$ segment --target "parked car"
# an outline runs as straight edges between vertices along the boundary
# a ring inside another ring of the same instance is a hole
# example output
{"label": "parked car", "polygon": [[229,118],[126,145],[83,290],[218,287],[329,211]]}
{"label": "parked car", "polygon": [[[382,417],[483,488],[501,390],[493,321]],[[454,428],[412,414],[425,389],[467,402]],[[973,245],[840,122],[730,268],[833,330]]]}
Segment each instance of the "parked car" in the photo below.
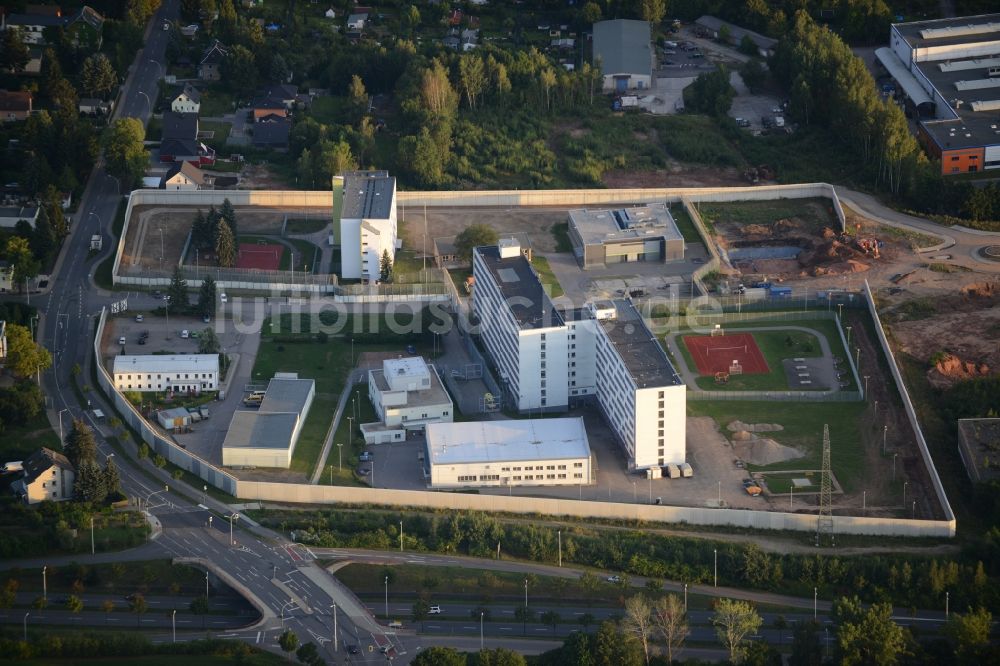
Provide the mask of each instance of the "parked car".
{"label": "parked car", "polygon": [[188,339],[190,336],[189,330],[185,329],[181,331],[181,338],[184,339]]}
{"label": "parked car", "polygon": [[226,293],[222,292],[220,295],[220,302],[224,304],[228,303],[228,298]]}
{"label": "parked car", "polygon": [[607,582],[615,584],[622,582],[620,576],[616,575],[611,575],[606,578]]}
{"label": "parked car", "polygon": [[144,319],[142,314],[136,314],[135,317],[135,321],[138,322],[142,323]]}
{"label": "parked car", "polygon": [[119,344],[122,346],[124,346],[126,344],[126,340],[125,336],[120,336],[119,340]]}
{"label": "parked car", "polygon": [[428,613],[430,614],[440,614],[443,612],[442,611],[441,607],[437,605],[430,606]]}
{"label": "parked car", "polygon": [[204,315],[202,319],[203,323],[205,323],[207,324],[211,322],[211,317],[208,315]]}
{"label": "parked car", "polygon": [[364,451],[359,457],[359,461],[364,462],[369,462],[373,460],[373,454],[369,451]]}
{"label": "parked car", "polygon": [[743,486],[748,495],[756,497],[762,495],[762,490],[755,480],[748,478],[743,480]]}

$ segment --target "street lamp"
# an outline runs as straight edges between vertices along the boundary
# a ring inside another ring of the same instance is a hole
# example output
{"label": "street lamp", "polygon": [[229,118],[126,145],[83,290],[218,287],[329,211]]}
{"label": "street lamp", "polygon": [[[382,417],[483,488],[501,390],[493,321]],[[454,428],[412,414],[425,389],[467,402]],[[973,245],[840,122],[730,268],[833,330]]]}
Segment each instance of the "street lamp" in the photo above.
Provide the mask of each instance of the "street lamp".
{"label": "street lamp", "polygon": [[528,580],[529,579],[525,578],[524,583],[525,596],[525,600],[524,605],[526,610],[528,607]]}
{"label": "street lamp", "polygon": [[336,652],[338,651],[338,641],[337,618],[337,608],[336,603],[332,603],[333,627],[333,651]]}
{"label": "street lamp", "polygon": [[846,333],[846,340],[847,346],[849,349],[850,344],[851,328],[851,326],[847,326],[845,327]]}
{"label": "street lamp", "polygon": [[58,415],[59,419],[60,437],[60,442],[64,442],[64,434],[62,418],[62,414],[65,412],[70,411],[70,408],[66,408],[61,410]]}
{"label": "street lamp", "polygon": [[384,581],[385,585],[385,616],[387,620],[389,616],[388,607],[388,586],[389,578],[386,574]]}
{"label": "street lamp", "polygon": [[481,653],[484,648],[483,627],[484,611],[480,611],[480,647]]}
{"label": "street lamp", "polygon": [[24,640],[26,643],[28,639],[27,636],[27,620],[30,614],[30,612],[26,612],[24,616],[23,622],[24,626]]}
{"label": "street lamp", "polygon": [[817,618],[818,596],[818,587],[814,587],[814,622]]}
{"label": "street lamp", "polygon": [[159,78],[165,78],[165,70],[162,66],[157,60],[153,59],[149,59],[149,63],[150,62],[157,65],[158,69],[158,70],[162,71],[163,75]]}
{"label": "street lamp", "polygon": [[172,642],[176,643],[176,626],[175,621],[176,613],[176,609],[171,611],[172,629]]}
{"label": "street lamp", "polygon": [[717,549],[713,549],[714,559],[714,579],[713,586],[717,588]]}
{"label": "street lamp", "polygon": [[687,597],[688,593],[688,583],[684,583],[684,605],[685,613],[687,612],[688,608],[688,601]]}
{"label": "street lamp", "polygon": [[103,223],[100,217],[97,213],[96,213],[92,211],[88,213],[90,217],[91,216],[97,217],[99,226],[99,229],[103,227]]}
{"label": "street lamp", "polygon": [[208,502],[207,501],[207,484],[203,486],[203,504]]}
{"label": "street lamp", "polygon": [[90,518],[90,526],[92,554],[93,556],[95,553],[94,527],[94,519],[92,515]]}
{"label": "street lamp", "polygon": [[149,96],[143,91],[138,91],[138,94],[143,96],[146,100],[147,106],[151,114],[151,102]]}
{"label": "street lamp", "polygon": [[[338,467],[339,471],[342,471],[342,450],[343,442],[337,443],[338,453]],[[332,479],[331,484],[332,486]]]}
{"label": "street lamp", "polygon": [[47,579],[46,574],[47,570],[47,566],[42,566],[43,590],[43,599],[47,600]]}
{"label": "street lamp", "polygon": [[886,450],[887,434],[888,426],[884,424],[883,433],[883,455],[886,455]]}
{"label": "street lamp", "polygon": [[894,452],[893,456],[892,471],[892,478],[893,482],[895,480],[896,460],[898,454]]}
{"label": "street lamp", "polygon": [[634,502],[637,502],[637,490],[636,481],[632,480],[633,485],[634,497]]}
{"label": "street lamp", "polygon": [[902,494],[902,503],[905,509],[906,497],[906,491],[908,483],[907,481],[904,481],[903,485]]}
{"label": "street lamp", "polygon": [[403,552],[403,543],[404,539],[403,532],[403,522],[404,521],[400,520],[400,552]]}
{"label": "street lamp", "polygon": [[206,571],[205,578],[205,588],[206,606],[209,596],[209,576],[207,572]]}
{"label": "street lamp", "polygon": [[558,566],[561,567],[562,565],[561,542],[561,530],[557,530],[558,546]]}
{"label": "street lamp", "polygon": [[239,519],[239,514],[235,512],[229,515],[230,523],[230,534],[231,546],[235,546],[235,542],[233,532],[233,526],[235,521]]}

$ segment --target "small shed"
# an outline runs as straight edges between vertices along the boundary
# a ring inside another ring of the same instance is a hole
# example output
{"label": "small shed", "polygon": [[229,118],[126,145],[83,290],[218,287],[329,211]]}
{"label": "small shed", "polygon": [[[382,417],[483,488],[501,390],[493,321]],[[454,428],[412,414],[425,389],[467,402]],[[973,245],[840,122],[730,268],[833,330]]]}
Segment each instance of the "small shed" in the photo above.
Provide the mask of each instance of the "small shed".
{"label": "small shed", "polygon": [[188,426],[191,421],[190,413],[185,408],[172,408],[158,411],[156,416],[161,427],[167,430],[171,430]]}

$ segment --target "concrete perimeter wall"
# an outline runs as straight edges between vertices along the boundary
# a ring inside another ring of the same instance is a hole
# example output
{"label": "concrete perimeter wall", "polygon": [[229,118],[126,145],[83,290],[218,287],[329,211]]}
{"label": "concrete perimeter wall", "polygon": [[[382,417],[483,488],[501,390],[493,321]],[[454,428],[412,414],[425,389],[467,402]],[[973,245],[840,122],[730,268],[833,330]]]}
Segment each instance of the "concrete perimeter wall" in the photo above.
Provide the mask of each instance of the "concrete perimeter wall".
{"label": "concrete perimeter wall", "polygon": [[138,432],[141,439],[156,453],[160,454],[170,462],[234,496],[238,493],[238,479],[179,446],[175,442],[160,435],[154,428],[116,388],[110,375],[104,367],[100,343],[106,323],[107,309],[101,311],[93,346],[94,360],[99,384],[114,405],[122,420]]}
{"label": "concrete perimeter wall", "polygon": [[871,316],[875,325],[875,330],[882,347],[892,375],[898,388],[909,421],[916,437],[918,449],[929,476],[938,501],[947,520],[952,526],[953,533],[956,520],[934,463],[918,420],[914,406],[908,392],[902,375],[890,346],[877,310],[869,283],[865,279],[865,292]]}

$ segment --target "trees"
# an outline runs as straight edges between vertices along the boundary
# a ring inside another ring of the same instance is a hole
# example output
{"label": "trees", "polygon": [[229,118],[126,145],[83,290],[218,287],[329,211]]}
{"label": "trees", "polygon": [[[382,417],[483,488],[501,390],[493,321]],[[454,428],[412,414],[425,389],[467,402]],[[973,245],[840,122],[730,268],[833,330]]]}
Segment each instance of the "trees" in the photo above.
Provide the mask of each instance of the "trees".
{"label": "trees", "polygon": [[203,619],[203,629],[205,624],[205,618],[209,611],[209,604],[208,597],[204,595],[197,596],[190,602],[189,607],[190,612],[197,615],[201,615]]}
{"label": "trees", "polygon": [[385,249],[380,260],[380,281],[383,283],[391,283],[393,280],[393,263],[387,249]]}
{"label": "trees", "polygon": [[981,651],[989,645],[992,622],[992,614],[984,608],[980,607],[974,610],[970,607],[965,614],[953,613],[945,628],[945,634],[955,646],[956,655],[965,663],[974,663],[983,661],[980,657]]}
{"label": "trees", "polygon": [[526,623],[533,620],[534,616],[534,613],[529,607],[520,605],[516,607],[514,612],[516,621],[522,621],[524,635],[526,635]]}
{"label": "trees", "polygon": [[216,354],[220,353],[220,342],[214,330],[210,327],[206,327],[199,335],[199,340],[198,344],[199,354]]}
{"label": "trees", "polygon": [[465,95],[470,108],[475,109],[477,99],[484,89],[486,84],[486,75],[483,59],[474,52],[459,58],[458,64],[460,85]]}
{"label": "trees", "polygon": [[849,598],[843,597],[833,602],[833,619],[838,624],[837,633],[837,641],[838,663],[847,665],[862,664],[875,664],[886,666],[897,663],[902,655],[906,653],[907,632],[892,620],[892,606],[888,603],[876,603],[867,608],[863,607],[859,597]]}
{"label": "trees", "polygon": [[625,626],[639,641],[642,647],[646,663],[649,664],[649,643],[652,631],[651,610],[649,604],[642,595],[637,594],[627,599],[625,603],[625,617],[623,622]]}
{"label": "trees", "polygon": [[767,77],[767,71],[759,60],[755,58],[752,58],[740,67],[739,72],[741,77],[746,85],[752,93],[756,93],[763,85]]}
{"label": "trees", "polygon": [[236,91],[246,91],[255,89],[257,82],[257,69],[253,53],[243,45],[236,44],[230,48],[222,64],[222,73],[232,89]]}
{"label": "trees", "polygon": [[618,625],[611,621],[604,621],[591,641],[594,666],[639,666],[645,662],[642,647],[637,639],[629,633],[624,633]]}
{"label": "trees", "polygon": [[452,86],[446,69],[439,59],[435,59],[430,67],[423,70],[420,81],[419,90],[419,97],[423,107],[432,116],[449,119],[455,116],[458,105],[458,96]]}
{"label": "trees", "polygon": [[725,599],[720,599],[716,605],[716,611],[711,620],[716,629],[717,636],[729,653],[731,662],[737,664],[741,662],[745,652],[744,642],[747,635],[756,633],[763,621],[752,605],[745,601]]}
{"label": "trees", "polygon": [[103,484],[107,495],[120,494],[120,474],[112,457],[108,456],[103,473]]}
{"label": "trees", "polygon": [[412,618],[414,622],[419,622],[422,624],[424,620],[426,620],[429,615],[429,605],[427,601],[419,598],[412,606]]}
{"label": "trees", "polygon": [[551,89],[556,85],[556,76],[554,71],[550,68],[546,68],[541,71],[539,80],[545,92],[546,110],[551,110]]}
{"label": "trees", "polygon": [[296,651],[296,657],[300,663],[310,665],[318,663],[321,659],[317,646],[311,641],[300,646]]}
{"label": "trees", "polygon": [[169,305],[177,313],[185,312],[190,306],[186,280],[182,276],[179,265],[174,270],[170,284],[167,290],[167,294]]}
{"label": "trees", "polygon": [[203,281],[199,291],[198,303],[197,307],[199,312],[202,316],[210,316],[215,312],[216,290],[216,284],[211,276],[206,276]]}
{"label": "trees", "polygon": [[467,662],[466,656],[453,648],[447,647],[438,647],[430,647],[418,653],[411,663],[412,666],[466,666]]}
{"label": "trees", "polygon": [[729,74],[725,66],[720,65],[715,70],[699,75],[695,81],[684,90],[684,102],[686,107],[692,110],[720,117],[725,116],[731,106],[735,92],[729,82]]}
{"label": "trees", "polygon": [[110,614],[115,608],[115,602],[111,599],[106,599],[101,602],[101,609],[105,614],[106,623]]}
{"label": "trees", "polygon": [[685,609],[682,601],[676,594],[671,594],[657,599],[652,608],[652,622],[656,630],[665,641],[667,649],[667,658],[669,663],[673,663],[673,656],[675,648],[679,652],[686,638],[690,632]]}
{"label": "trees", "polygon": [[12,265],[14,273],[14,279],[19,282],[26,291],[28,280],[37,276],[40,269],[40,263],[35,257],[30,247],[30,243],[27,238],[19,236],[11,236],[7,241],[5,252],[8,262]]}
{"label": "trees", "polygon": [[107,494],[104,483],[104,477],[102,471],[93,460],[85,460],[76,465],[76,473],[73,487],[76,500],[90,502],[102,501]]}
{"label": "trees", "polygon": [[143,144],[145,136],[145,129],[141,121],[135,118],[120,118],[111,125],[105,136],[104,145],[106,168],[110,174],[122,180],[123,187],[129,188],[138,183],[144,173],[149,160],[149,154]]}
{"label": "trees", "polygon": [[78,469],[84,462],[95,462],[97,451],[96,442],[91,428],[81,419],[74,419],[69,432],[66,437],[63,447],[64,453],[74,467]]}
{"label": "trees", "polygon": [[32,339],[30,330],[26,327],[15,324],[10,324],[6,326],[7,346],[7,352],[6,367],[18,378],[33,378],[37,373],[50,367],[52,360],[50,353]]}
{"label": "trees", "polygon": [[236,240],[231,229],[224,219],[219,217],[216,226],[216,240],[215,251],[218,264],[222,267],[231,268],[236,265],[237,253]]}
{"label": "trees", "polygon": [[82,601],[79,596],[73,594],[68,596],[65,605],[67,610],[73,613],[78,613],[83,610],[84,605]]}
{"label": "trees", "polygon": [[16,595],[20,585],[18,580],[12,578],[8,578],[0,592],[0,608],[11,608],[16,600]]}
{"label": "trees", "polygon": [[601,8],[599,4],[592,1],[588,1],[583,6],[581,10],[581,18],[583,22],[589,25],[600,21],[602,16]]}
{"label": "trees", "polygon": [[55,248],[56,239],[46,206],[40,206],[34,228],[31,232],[31,236],[29,241],[32,253],[35,259],[41,262],[47,261]]}
{"label": "trees", "polygon": [[81,84],[84,91],[93,96],[105,99],[114,88],[117,80],[117,75],[109,59],[102,53],[95,53],[86,58],[83,63],[81,71]]}
{"label": "trees", "polygon": [[356,122],[368,111],[369,97],[362,79],[359,75],[353,74],[348,89],[348,96],[350,104],[350,119],[352,123]]}
{"label": "trees", "polygon": [[654,26],[661,22],[666,13],[666,0],[640,0],[640,14],[643,20],[647,21]]}
{"label": "trees", "polygon": [[473,657],[473,663],[477,666],[526,666],[526,659],[518,653],[506,648],[483,649]]}
{"label": "trees", "polygon": [[197,213],[192,224],[191,235],[191,241],[196,250],[214,250],[216,243],[216,235],[218,214],[215,210],[213,205],[207,217],[200,209]]}
{"label": "trees", "polygon": [[129,600],[129,610],[136,615],[137,627],[140,627],[141,615],[148,611],[148,605],[144,597],[141,593],[134,593]]}
{"label": "trees", "polygon": [[16,75],[24,70],[30,60],[30,52],[22,37],[20,27],[10,26],[0,35],[0,69],[7,69]]}
{"label": "trees", "polygon": [[234,238],[238,237],[238,233],[237,218],[235,210],[231,202],[228,198],[225,198],[218,212],[220,218],[226,222],[230,229]]}
{"label": "trees", "polygon": [[554,630],[557,624],[560,622],[561,618],[558,612],[549,610],[542,613],[539,620],[544,624],[551,627]]}
{"label": "trees", "polygon": [[299,643],[297,635],[290,630],[285,630],[279,637],[278,641],[279,645],[284,652],[289,653],[295,651]]}
{"label": "trees", "polygon": [[471,261],[473,247],[482,246],[496,245],[499,239],[498,233],[491,227],[484,224],[473,224],[461,231],[457,236],[455,242],[455,246],[457,257],[463,261]]}

